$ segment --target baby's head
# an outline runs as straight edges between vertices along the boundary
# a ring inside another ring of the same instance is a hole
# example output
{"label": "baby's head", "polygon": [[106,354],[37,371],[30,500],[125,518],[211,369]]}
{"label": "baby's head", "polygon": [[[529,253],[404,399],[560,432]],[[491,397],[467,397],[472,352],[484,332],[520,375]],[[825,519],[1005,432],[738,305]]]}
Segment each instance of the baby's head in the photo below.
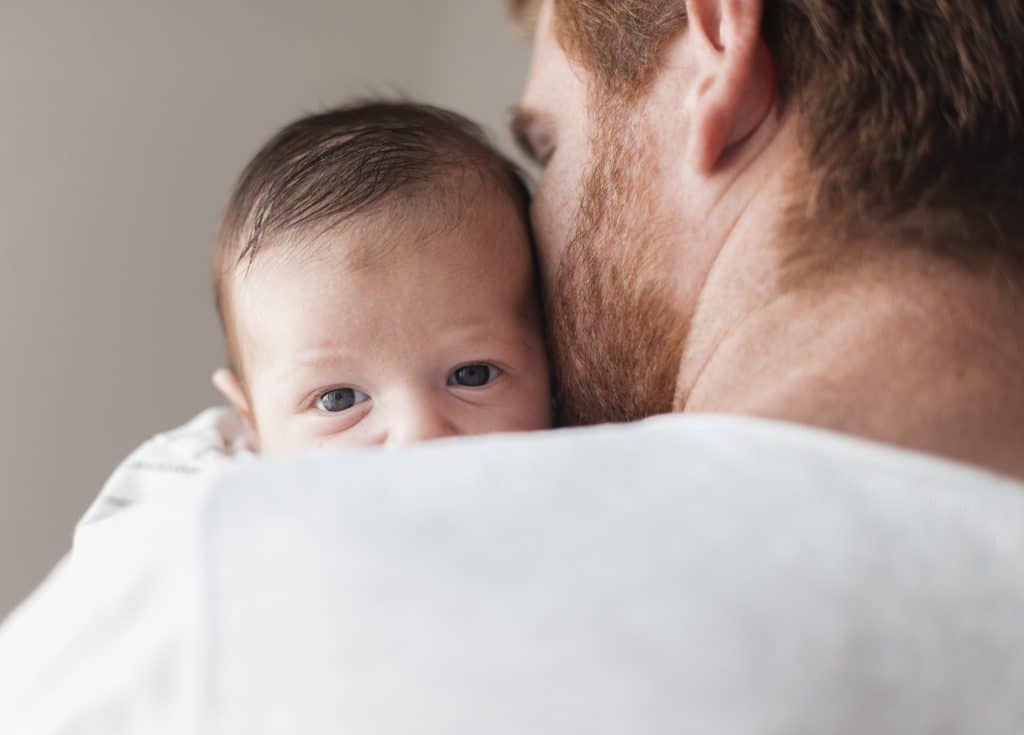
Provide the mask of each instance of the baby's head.
{"label": "baby's head", "polygon": [[285,128],[259,152],[240,177],[214,242],[214,270],[217,300],[226,340],[230,368],[216,372],[215,383],[248,424],[257,450],[272,455],[341,444],[394,444],[457,435],[547,428],[551,417],[550,388],[527,215],[528,194],[515,167],[488,145],[478,127],[457,115],[431,107],[401,103],[367,103],[305,118]]}

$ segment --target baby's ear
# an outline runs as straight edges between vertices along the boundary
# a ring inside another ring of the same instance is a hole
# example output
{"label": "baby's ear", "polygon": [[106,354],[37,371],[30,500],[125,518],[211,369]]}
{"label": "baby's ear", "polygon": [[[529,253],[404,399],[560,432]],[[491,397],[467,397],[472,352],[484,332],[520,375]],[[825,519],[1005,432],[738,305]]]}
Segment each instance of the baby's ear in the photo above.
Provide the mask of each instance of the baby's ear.
{"label": "baby's ear", "polygon": [[255,427],[249,402],[240,381],[235,373],[231,369],[221,368],[213,373],[212,382],[215,387],[225,398],[241,419],[252,441],[255,441],[256,434]]}

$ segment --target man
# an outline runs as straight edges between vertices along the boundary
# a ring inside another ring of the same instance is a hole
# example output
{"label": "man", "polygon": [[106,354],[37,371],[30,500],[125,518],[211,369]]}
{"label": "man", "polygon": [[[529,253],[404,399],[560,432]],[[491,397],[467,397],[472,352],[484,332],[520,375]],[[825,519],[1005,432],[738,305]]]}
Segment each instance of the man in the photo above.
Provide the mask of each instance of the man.
{"label": "man", "polygon": [[881,0],[686,1],[515,0],[512,12],[535,31],[534,66],[513,125],[525,151],[545,169],[533,204],[566,419],[574,423],[629,420],[667,411],[740,413],[824,428],[948,457],[1024,478],[1024,7],[1020,2],[909,3]]}
{"label": "man", "polygon": [[107,487],[132,491],[138,468],[173,466],[182,477],[125,511],[122,494],[102,496],[79,529],[74,553],[0,631],[0,731],[19,733],[552,733],[921,734],[1016,735],[1024,730],[1024,487],[1004,474],[1022,477],[1022,171],[1024,9],[1019,3],[786,0],[767,5],[751,0],[547,0],[514,5],[520,20],[535,29],[535,65],[515,118],[518,137],[545,168],[534,206],[563,411],[568,423],[596,423],[682,412],[624,426],[443,442],[410,450],[259,463],[227,473],[207,469],[225,436],[213,417],[154,444]]}

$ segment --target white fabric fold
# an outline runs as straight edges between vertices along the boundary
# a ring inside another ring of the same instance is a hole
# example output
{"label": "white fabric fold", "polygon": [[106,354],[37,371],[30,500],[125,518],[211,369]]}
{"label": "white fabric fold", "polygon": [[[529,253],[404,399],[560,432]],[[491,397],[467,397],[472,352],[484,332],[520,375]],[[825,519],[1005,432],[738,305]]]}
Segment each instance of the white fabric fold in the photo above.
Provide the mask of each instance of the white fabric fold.
{"label": "white fabric fold", "polygon": [[327,733],[457,735],[661,733],[872,735],[1020,735],[1024,723],[1024,487],[1010,480],[934,458],[786,424],[718,416],[672,416],[626,426],[444,441],[406,449],[331,453],[285,461],[213,462],[207,470],[182,474],[161,492],[140,492],[119,512],[86,516],[74,553],[0,629],[0,733]]}

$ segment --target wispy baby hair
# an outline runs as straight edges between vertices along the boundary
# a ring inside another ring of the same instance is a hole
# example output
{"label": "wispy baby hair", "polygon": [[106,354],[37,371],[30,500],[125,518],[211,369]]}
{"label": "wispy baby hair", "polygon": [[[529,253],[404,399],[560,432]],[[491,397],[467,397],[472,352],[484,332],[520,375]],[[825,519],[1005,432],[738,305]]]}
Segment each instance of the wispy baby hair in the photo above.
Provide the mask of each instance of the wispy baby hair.
{"label": "wispy baby hair", "polygon": [[525,217],[529,196],[521,171],[490,144],[480,127],[458,114],[425,104],[387,101],[360,101],[303,118],[282,129],[257,153],[240,176],[214,238],[213,262],[216,302],[228,341],[229,352],[234,352],[230,320],[228,279],[240,269],[247,268],[265,246],[285,241],[287,234],[318,235],[391,205],[429,204],[439,213],[451,213],[460,204],[452,198],[453,187],[443,185],[457,174],[477,174],[482,184],[492,183],[510,196]]}

